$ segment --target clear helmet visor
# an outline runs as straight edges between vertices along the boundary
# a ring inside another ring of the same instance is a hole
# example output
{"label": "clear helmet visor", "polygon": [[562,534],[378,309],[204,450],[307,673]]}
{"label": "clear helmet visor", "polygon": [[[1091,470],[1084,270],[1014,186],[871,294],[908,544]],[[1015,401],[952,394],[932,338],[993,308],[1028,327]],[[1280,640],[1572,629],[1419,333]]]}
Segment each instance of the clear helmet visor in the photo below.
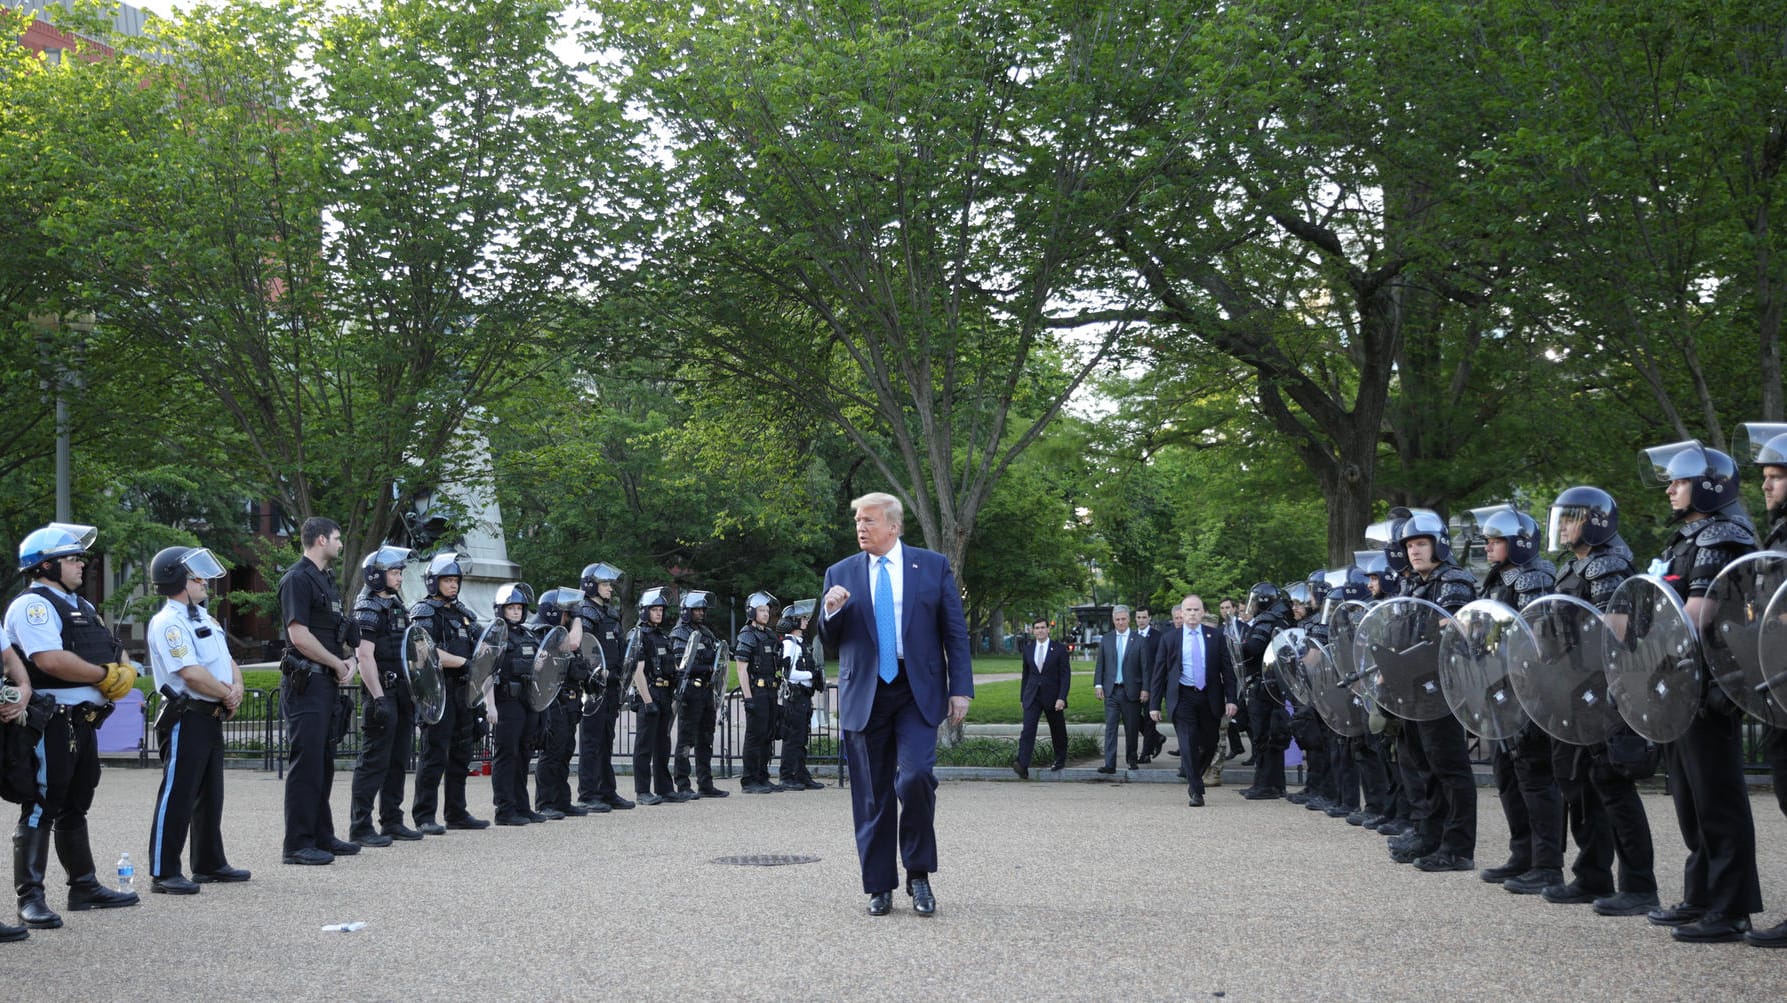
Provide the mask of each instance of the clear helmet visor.
{"label": "clear helmet visor", "polygon": [[1697,440],[1689,440],[1646,448],[1638,453],[1639,475],[1642,483],[1667,486],[1673,480],[1702,477],[1710,467],[1703,445]]}
{"label": "clear helmet visor", "polygon": [[1787,423],[1759,422],[1747,422],[1740,425],[1733,439],[1733,455],[1743,461],[1758,465],[1778,465],[1787,466]]}
{"label": "clear helmet visor", "polygon": [[212,580],[225,577],[226,571],[208,548],[198,548],[185,555],[182,563],[190,577]]}

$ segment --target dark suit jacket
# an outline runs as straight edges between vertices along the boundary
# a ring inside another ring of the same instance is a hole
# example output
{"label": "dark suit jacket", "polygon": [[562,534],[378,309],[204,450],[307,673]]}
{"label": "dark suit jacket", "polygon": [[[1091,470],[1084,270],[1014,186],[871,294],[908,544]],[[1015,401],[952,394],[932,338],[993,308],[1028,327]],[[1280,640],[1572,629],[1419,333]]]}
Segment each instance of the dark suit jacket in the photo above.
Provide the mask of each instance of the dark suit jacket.
{"label": "dark suit jacket", "polygon": [[[1149,637],[1143,637],[1132,630],[1128,636],[1122,662],[1122,695],[1129,700],[1138,700],[1141,691],[1148,688],[1153,667],[1153,641],[1158,639],[1158,631]],[[1114,631],[1102,636],[1095,665],[1094,684],[1105,689],[1108,697],[1116,696],[1114,681],[1117,677],[1116,648],[1117,635]]]}
{"label": "dark suit jacket", "polygon": [[1066,701],[1069,692],[1071,677],[1066,646],[1059,642],[1051,640],[1041,666],[1035,664],[1036,647],[1034,639],[1030,638],[1020,644],[1022,656],[1021,705],[1027,707],[1039,705],[1051,711],[1056,700]]}
{"label": "dark suit jacket", "polygon": [[[1226,705],[1237,701],[1237,683],[1227,646],[1217,629],[1205,625],[1198,628],[1202,631],[1205,660],[1205,681],[1204,694],[1214,718],[1221,721]],[[1151,677],[1149,709],[1160,707],[1164,699],[1165,717],[1170,719],[1178,702],[1183,630],[1169,628],[1163,630],[1155,652],[1154,669]]]}
{"label": "dark suit jacket", "polygon": [[[974,695],[968,636],[960,594],[952,571],[942,554],[903,544],[902,632],[904,663],[916,708],[929,726],[939,726],[948,714],[948,697]],[[827,647],[837,654],[840,726],[846,731],[860,731],[867,726],[878,682],[879,652],[867,553],[854,554],[827,569],[821,596],[835,584],[844,586],[851,598],[831,617],[820,616],[820,630]]]}

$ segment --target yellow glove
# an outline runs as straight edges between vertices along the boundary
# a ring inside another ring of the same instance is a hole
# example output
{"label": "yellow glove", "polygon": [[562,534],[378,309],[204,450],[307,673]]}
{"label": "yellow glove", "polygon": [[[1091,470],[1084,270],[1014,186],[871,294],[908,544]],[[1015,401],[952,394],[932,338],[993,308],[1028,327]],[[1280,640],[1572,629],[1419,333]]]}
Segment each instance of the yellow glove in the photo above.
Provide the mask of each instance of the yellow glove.
{"label": "yellow glove", "polygon": [[103,696],[109,701],[115,701],[124,696],[135,684],[137,677],[137,671],[127,663],[115,662],[105,666],[106,673],[102,680],[98,682],[97,687]]}

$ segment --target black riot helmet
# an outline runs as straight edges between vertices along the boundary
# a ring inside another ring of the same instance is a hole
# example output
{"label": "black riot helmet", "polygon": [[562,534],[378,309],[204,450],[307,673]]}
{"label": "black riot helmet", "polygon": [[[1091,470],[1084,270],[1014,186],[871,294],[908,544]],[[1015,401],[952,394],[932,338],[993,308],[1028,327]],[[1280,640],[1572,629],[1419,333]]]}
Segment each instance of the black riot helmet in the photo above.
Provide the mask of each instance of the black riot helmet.
{"label": "black riot helmet", "polygon": [[[784,607],[776,624],[777,631],[784,635],[800,629],[800,620],[806,619],[810,620],[817,607],[817,600],[808,599],[794,602]],[[756,593],[750,598],[755,599],[761,596],[767,596],[767,593]],[[746,612],[752,611],[749,606]],[[773,603],[773,596],[769,601]]]}
{"label": "black riot helmet", "polygon": [[1639,457],[1641,479],[1666,486],[1676,480],[1692,481],[1690,510],[1704,514],[1714,513],[1740,501],[1738,468],[1730,456],[1718,450],[1705,447],[1694,439],[1643,449]]}
{"label": "black riot helmet", "polygon": [[762,590],[751,593],[747,598],[745,604],[745,615],[748,622],[755,623],[756,610],[761,609],[770,609],[772,613],[778,600],[771,594]]}
{"label": "black riot helmet", "polygon": [[696,611],[704,611],[710,608],[712,597],[710,592],[691,590],[682,596],[679,604],[681,620],[685,622],[694,622]]}
{"label": "black riot helmet", "polygon": [[1309,590],[1312,609],[1319,610],[1324,604],[1330,590],[1328,576],[1329,572],[1325,569],[1318,569],[1311,572],[1305,580]]}
{"label": "black riot helmet", "polygon": [[423,582],[428,595],[438,595],[439,580],[443,578],[456,578],[462,581],[471,562],[469,557],[451,551],[440,553],[431,558],[423,571]]}
{"label": "black riot helmet", "polygon": [[225,571],[212,553],[206,548],[177,546],[163,549],[151,559],[149,573],[150,579],[158,594],[171,597],[183,591],[191,579],[215,580],[224,576]]}
{"label": "black riot helmet", "polygon": [[385,573],[390,570],[402,568],[413,556],[413,552],[408,548],[386,545],[366,555],[362,563],[363,586],[377,593],[385,589]]}
{"label": "black riot helmet", "polygon": [[639,598],[637,604],[637,609],[642,619],[646,611],[652,607],[667,607],[669,603],[669,592],[663,585],[646,590]]}
{"label": "black riot helmet", "polygon": [[599,598],[596,587],[603,582],[613,584],[617,583],[624,574],[621,570],[614,566],[605,562],[597,562],[584,566],[580,576],[580,585],[585,596],[592,599]]}
{"label": "black riot helmet", "polygon": [[1252,587],[1249,591],[1246,602],[1246,609],[1250,620],[1281,602],[1282,594],[1278,587],[1268,582],[1261,582]]}
{"label": "black riot helmet", "polygon": [[526,609],[532,608],[534,601],[534,595],[530,586],[522,582],[504,583],[497,588],[493,601],[493,608],[500,620],[504,606],[520,604]]}
{"label": "black riot helmet", "polygon": [[536,618],[539,622],[557,625],[561,623],[565,614],[573,612],[585,596],[579,588],[559,587],[547,591],[540,596]]}
{"label": "black riot helmet", "polygon": [[1479,530],[1484,539],[1505,539],[1508,544],[1508,563],[1523,567],[1538,556],[1540,545],[1538,524],[1531,517],[1509,506],[1489,514],[1479,525]]}
{"label": "black riot helmet", "polygon": [[1436,513],[1425,509],[1414,511],[1411,516],[1401,522],[1396,531],[1397,536],[1396,543],[1401,549],[1405,568],[1407,564],[1406,547],[1409,540],[1427,536],[1433,540],[1434,556],[1437,563],[1444,563],[1451,560],[1451,549],[1449,533],[1445,524]]}
{"label": "black riot helmet", "polygon": [[[1548,548],[1553,551],[1569,550],[1578,542],[1591,547],[1604,545],[1615,539],[1618,533],[1618,507],[1612,496],[1601,488],[1590,486],[1575,486],[1561,492],[1551,506],[1548,524]],[[1560,538],[1565,523],[1581,523],[1576,541],[1565,542]]]}

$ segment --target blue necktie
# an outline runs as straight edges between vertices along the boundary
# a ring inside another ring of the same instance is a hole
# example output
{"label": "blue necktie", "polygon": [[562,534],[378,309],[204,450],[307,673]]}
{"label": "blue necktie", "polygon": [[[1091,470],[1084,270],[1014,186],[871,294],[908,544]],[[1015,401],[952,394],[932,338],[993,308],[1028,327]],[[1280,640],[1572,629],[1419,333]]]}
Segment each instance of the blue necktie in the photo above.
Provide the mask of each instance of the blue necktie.
{"label": "blue necktie", "polygon": [[1119,634],[1117,637],[1117,670],[1115,682],[1118,686],[1123,683],[1122,666],[1126,640],[1126,634]]}
{"label": "blue necktie", "polygon": [[874,604],[878,636],[879,676],[882,681],[890,683],[897,677],[896,623],[893,592],[890,573],[888,569],[889,559],[884,555],[877,560],[878,569],[874,595]]}

